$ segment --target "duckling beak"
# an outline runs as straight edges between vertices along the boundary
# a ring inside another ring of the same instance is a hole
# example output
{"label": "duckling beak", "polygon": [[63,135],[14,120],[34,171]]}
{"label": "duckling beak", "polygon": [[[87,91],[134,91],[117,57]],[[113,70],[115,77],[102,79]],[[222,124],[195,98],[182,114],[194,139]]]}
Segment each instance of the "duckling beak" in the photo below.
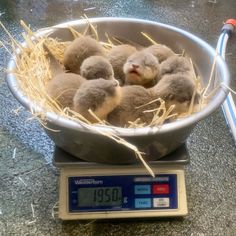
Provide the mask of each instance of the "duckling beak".
{"label": "duckling beak", "polygon": [[136,70],[138,69],[131,69],[129,72],[129,74],[133,74],[140,75],[140,73]]}

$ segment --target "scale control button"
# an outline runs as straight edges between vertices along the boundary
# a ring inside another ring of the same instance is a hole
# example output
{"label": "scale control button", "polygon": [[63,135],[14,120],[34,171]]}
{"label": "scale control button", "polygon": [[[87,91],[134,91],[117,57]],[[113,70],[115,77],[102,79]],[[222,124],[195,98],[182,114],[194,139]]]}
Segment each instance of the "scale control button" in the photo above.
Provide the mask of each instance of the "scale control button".
{"label": "scale control button", "polygon": [[170,207],[170,199],[168,198],[153,198],[153,207],[163,207],[167,208],[165,207]]}
{"label": "scale control button", "polygon": [[151,198],[135,198],[135,208],[151,208]]}
{"label": "scale control button", "polygon": [[169,192],[169,184],[154,184],[152,190],[153,190],[153,194],[169,194],[170,190]]}
{"label": "scale control button", "polygon": [[134,191],[136,195],[139,194],[151,194],[151,186],[149,185],[135,185],[134,187]]}

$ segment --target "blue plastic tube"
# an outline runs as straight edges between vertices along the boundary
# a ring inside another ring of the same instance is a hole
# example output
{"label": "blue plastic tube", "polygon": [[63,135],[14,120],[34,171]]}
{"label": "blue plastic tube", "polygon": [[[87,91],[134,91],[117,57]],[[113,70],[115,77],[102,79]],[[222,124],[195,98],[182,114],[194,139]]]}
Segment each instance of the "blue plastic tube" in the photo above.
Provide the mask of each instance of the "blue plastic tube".
{"label": "blue plastic tube", "polygon": [[[222,107],[226,121],[229,127],[234,139],[234,140],[236,144],[236,107],[230,91],[225,101],[222,106]],[[224,60],[225,58],[226,48],[228,40],[231,34],[232,34],[236,27],[236,20],[232,19],[229,20],[228,19],[222,29],[222,32],[218,40],[217,47],[217,51],[219,55],[221,55]]]}

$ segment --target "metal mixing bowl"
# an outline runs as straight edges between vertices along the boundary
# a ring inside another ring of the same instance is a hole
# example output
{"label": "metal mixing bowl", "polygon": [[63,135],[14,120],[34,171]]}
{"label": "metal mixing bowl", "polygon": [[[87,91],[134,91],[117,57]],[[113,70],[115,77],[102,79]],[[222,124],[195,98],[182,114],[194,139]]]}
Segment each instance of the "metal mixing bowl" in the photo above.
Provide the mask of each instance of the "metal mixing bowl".
{"label": "metal mixing bowl", "polygon": [[[101,40],[106,40],[105,33],[111,36],[118,36],[138,43],[145,46],[151,44],[140,33],[145,32],[158,42],[166,45],[173,49],[176,53],[182,53],[183,50],[190,56],[198,73],[202,80],[203,85],[207,84],[214,59],[216,54],[214,49],[201,39],[185,31],[172,26],[144,20],[121,18],[96,18],[90,20],[92,24],[96,25],[99,36]],[[79,123],[59,116],[53,113],[46,113],[49,128],[56,130],[60,130],[60,132],[55,132],[45,129],[50,138],[60,147],[69,153],[84,160],[112,164],[124,164],[133,163],[138,161],[133,151],[100,134],[95,130],[88,129]],[[164,156],[173,151],[183,143],[184,143],[198,121],[205,118],[217,109],[222,103],[226,97],[227,91],[220,87],[204,109],[186,118],[158,127],[128,128],[104,127],[96,125],[96,129],[104,132],[108,132],[119,136],[136,145],[140,150],[145,152],[145,160],[154,160]],[[40,30],[37,35],[50,34],[51,37],[57,38],[63,40],[72,40],[72,36],[70,32],[66,27],[69,25],[80,31],[85,29],[87,25],[86,20],[79,20],[58,25],[53,27]],[[32,108],[36,111],[40,111],[40,107],[34,104],[25,96],[13,74],[8,74],[7,81],[10,89],[14,95],[27,109]],[[222,82],[229,85],[229,75],[227,67],[224,61],[218,56],[216,63],[216,75],[215,84]],[[8,64],[8,69],[12,69],[16,66],[12,59]],[[214,89],[213,85],[210,90]]]}

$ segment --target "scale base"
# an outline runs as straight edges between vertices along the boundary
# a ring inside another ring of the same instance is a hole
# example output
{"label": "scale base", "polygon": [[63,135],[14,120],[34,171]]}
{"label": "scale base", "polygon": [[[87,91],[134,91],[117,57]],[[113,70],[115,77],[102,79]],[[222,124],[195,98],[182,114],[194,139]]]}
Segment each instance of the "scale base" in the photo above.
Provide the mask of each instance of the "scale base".
{"label": "scale base", "polygon": [[[184,145],[177,152],[154,162],[149,163],[156,176],[155,178],[151,177],[143,166],[139,164],[129,165],[109,165],[94,163],[90,163],[79,160],[69,155],[60,149],[58,149],[54,156],[54,164],[60,168],[60,182],[59,205],[59,218],[63,220],[78,220],[101,219],[132,218],[157,217],[175,217],[184,216],[188,214],[185,183],[184,167],[189,161],[189,157]],[[121,195],[118,198],[106,205],[105,200],[110,198],[109,193],[113,190]],[[94,194],[98,192],[108,191],[101,196],[105,199],[99,199],[100,195]]]}
{"label": "scale base", "polygon": [[[116,211],[108,211],[110,210],[102,211],[70,212],[68,201],[69,203],[68,188],[68,176],[78,176],[78,170],[74,169],[66,168],[61,170],[60,183],[60,190],[59,213],[59,218],[63,220],[78,220],[101,219],[107,219],[130,218],[165,217],[174,217],[185,216],[188,212],[187,207],[186,192],[185,183],[184,170],[178,169],[164,169],[166,168],[155,169],[154,171],[160,175],[172,174],[177,176],[177,199],[178,205],[177,209],[156,209],[152,207],[152,209],[135,209],[127,210],[123,209]],[[87,174],[87,170],[80,172],[80,176],[88,176],[90,179],[92,176]],[[104,175],[104,171],[100,170],[101,171],[96,171],[96,176]],[[137,176],[136,170],[132,170],[129,174]],[[147,175],[143,172],[146,178],[152,179],[153,178]],[[116,173],[114,169],[109,172]],[[140,171],[138,171],[138,175],[140,175]],[[119,171],[119,177],[121,174]]]}

